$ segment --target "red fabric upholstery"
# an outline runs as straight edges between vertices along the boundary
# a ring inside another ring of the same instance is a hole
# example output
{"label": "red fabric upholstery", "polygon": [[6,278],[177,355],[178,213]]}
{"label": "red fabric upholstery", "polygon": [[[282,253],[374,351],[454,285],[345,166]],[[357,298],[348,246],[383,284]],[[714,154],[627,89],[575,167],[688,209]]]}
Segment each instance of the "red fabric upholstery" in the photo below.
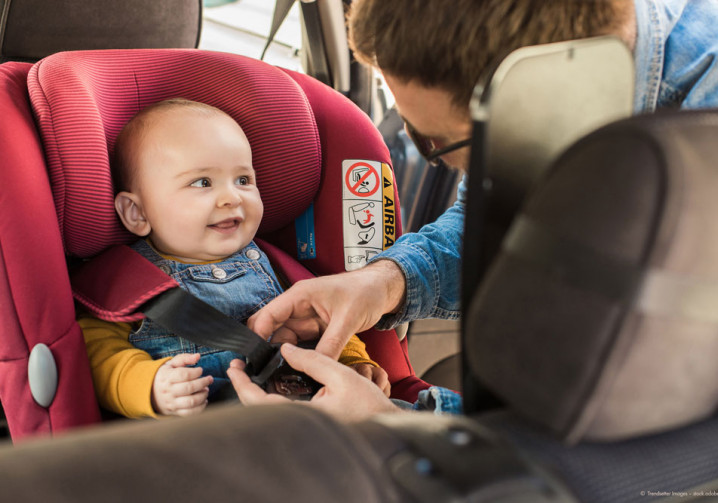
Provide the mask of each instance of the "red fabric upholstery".
{"label": "red fabric upholstery", "polygon": [[[191,50],[155,50],[80,51],[56,54],[36,63],[28,77],[28,88],[45,149],[57,213],[67,253],[84,257],[95,255],[110,245],[130,242],[135,238],[122,228],[112,205],[113,195],[108,155],[121,128],[135,113],[150,104],[172,97],[182,97],[211,104],[229,113],[243,128],[252,146],[254,164],[265,209],[261,232],[272,231],[297,217],[311,202],[319,185],[321,166],[320,146],[312,111],[298,86],[286,75],[276,68],[256,60],[234,55]],[[292,189],[292,198],[286,198],[288,181]]]}
{"label": "red fabric upholstery", "polygon": [[[250,141],[265,213],[260,233],[272,258],[292,282],[316,274],[334,273],[343,271],[341,164],[344,159],[365,159],[390,163],[389,152],[369,119],[345,97],[309,77],[236,55],[189,50],[82,51],[52,55],[34,66],[10,62],[0,67],[0,167],[5,182],[0,195],[0,315],[5,322],[0,349],[0,395],[14,439],[43,432],[55,432],[100,420],[81,332],[77,327],[64,253],[89,258],[112,245],[130,242],[135,238],[121,228],[112,205],[113,194],[108,159],[117,133],[132,115],[151,103],[177,96],[210,103],[230,113],[244,129]],[[407,357],[405,342],[399,342],[394,332],[370,331],[361,335],[370,353],[389,373],[396,397],[413,400],[419,390],[428,386],[415,376]],[[55,400],[47,410],[33,403],[27,382],[27,359],[32,346],[41,342],[50,346],[58,364],[59,386]],[[317,258],[301,264],[292,258],[297,253],[293,220],[314,202]],[[32,101],[36,122],[31,114],[28,98]]]}
{"label": "red fabric upholstery", "polygon": [[[3,321],[2,340],[0,347],[0,397],[13,439],[17,440],[31,434],[48,433],[98,421],[99,417],[82,337],[76,324],[71,290],[41,146],[31,113],[26,88],[26,78],[30,65],[18,63],[0,64],[0,171],[4,182],[0,195],[0,317]],[[37,343],[47,343],[54,355],[60,376],[56,398],[47,410],[38,406],[31,396],[27,379],[27,368],[29,353]]]}
{"label": "red fabric upholstery", "polygon": [[[113,246],[79,267],[73,268],[71,281],[75,299],[101,319],[116,322],[131,322],[143,319],[144,315],[137,311],[140,306],[161,293],[178,286],[177,282],[128,246]],[[106,286],[112,284],[112,289]]]}

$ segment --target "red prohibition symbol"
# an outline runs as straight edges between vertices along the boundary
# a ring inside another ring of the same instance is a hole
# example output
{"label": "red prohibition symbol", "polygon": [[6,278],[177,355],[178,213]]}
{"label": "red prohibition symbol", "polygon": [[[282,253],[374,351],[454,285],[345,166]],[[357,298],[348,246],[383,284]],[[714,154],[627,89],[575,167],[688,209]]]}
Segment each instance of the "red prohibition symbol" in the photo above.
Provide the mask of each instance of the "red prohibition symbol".
{"label": "red prohibition symbol", "polygon": [[[346,186],[353,195],[360,197],[368,197],[376,193],[380,185],[380,177],[375,167],[365,162],[356,162],[347,171],[345,177],[345,182]],[[374,182],[372,187],[372,181]]]}

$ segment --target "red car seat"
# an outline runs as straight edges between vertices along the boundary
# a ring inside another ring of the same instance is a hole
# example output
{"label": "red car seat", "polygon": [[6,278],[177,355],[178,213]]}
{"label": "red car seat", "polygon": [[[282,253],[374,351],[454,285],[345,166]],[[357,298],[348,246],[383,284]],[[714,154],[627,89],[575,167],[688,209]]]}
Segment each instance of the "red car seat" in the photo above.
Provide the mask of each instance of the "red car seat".
{"label": "red car seat", "polygon": [[[89,258],[111,246],[130,242],[135,238],[121,227],[112,207],[113,194],[108,159],[120,128],[139,110],[152,103],[175,96],[209,103],[226,111],[240,123],[250,141],[265,212],[259,236],[288,280],[343,271],[348,263],[344,251],[343,233],[345,206],[343,195],[351,166],[360,161],[376,168],[374,175],[384,194],[397,201],[397,190],[392,184],[388,150],[370,120],[345,97],[311,78],[241,56],[193,50],[147,50],[78,51],[53,55],[34,65],[13,62],[0,66],[0,166],[7,182],[0,196],[0,259],[0,309],[6,322],[0,358],[0,397],[13,439],[39,433],[56,432],[100,420],[81,333],[77,325],[65,257]],[[428,385],[415,376],[403,342],[393,332],[370,331],[360,334],[370,354],[387,370],[395,397],[411,400]],[[57,371],[57,388],[45,408],[34,401],[27,375],[28,359],[38,343],[46,345]],[[302,216],[313,205],[315,259],[286,260],[299,254],[295,219],[311,223],[313,218]],[[395,226],[384,236],[386,245],[401,233],[398,205],[394,203]]]}

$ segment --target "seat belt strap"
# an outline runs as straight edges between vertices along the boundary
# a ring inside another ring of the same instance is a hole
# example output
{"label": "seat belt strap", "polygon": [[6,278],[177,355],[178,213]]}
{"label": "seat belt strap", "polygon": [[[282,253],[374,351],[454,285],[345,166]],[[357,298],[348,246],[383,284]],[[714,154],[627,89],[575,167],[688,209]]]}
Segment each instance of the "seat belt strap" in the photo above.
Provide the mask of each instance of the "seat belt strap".
{"label": "seat belt strap", "polygon": [[276,0],[271,27],[268,35],[267,40],[260,57],[260,60],[264,60],[267,51],[274,39],[277,33],[295,2],[295,0]]}
{"label": "seat belt strap", "polygon": [[254,375],[256,369],[263,369],[277,351],[277,348],[266,341],[243,324],[226,315],[215,308],[180,288],[175,288],[164,292],[145,303],[140,310],[146,317],[172,332],[174,334],[199,345],[236,352],[246,357],[247,366],[246,370],[249,375]]}
{"label": "seat belt strap", "polygon": [[[254,383],[269,391],[300,399],[310,399],[322,386],[309,376],[293,369],[285,362],[279,350],[279,345],[270,344],[246,326],[180,288],[174,288],[158,295],[143,305],[140,310],[148,318],[179,336],[199,345],[236,352],[244,356],[246,363],[245,371]],[[316,345],[313,341],[302,346],[312,348]]]}

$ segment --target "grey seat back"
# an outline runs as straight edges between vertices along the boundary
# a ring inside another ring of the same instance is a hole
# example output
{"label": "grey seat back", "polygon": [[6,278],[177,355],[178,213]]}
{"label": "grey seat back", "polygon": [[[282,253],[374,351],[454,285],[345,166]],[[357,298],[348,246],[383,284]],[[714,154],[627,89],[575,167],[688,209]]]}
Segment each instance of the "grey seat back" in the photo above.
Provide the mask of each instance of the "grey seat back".
{"label": "grey seat back", "polygon": [[669,430],[709,417],[718,407],[718,315],[715,306],[718,301],[718,186],[718,110],[640,116],[612,124],[579,141],[556,162],[547,177],[534,190],[507,235],[467,313],[464,347],[469,372],[519,411],[551,429],[572,444],[584,440],[616,440]]}
{"label": "grey seat back", "polygon": [[72,50],[144,48],[194,48],[198,45],[201,28],[202,0],[126,0],[122,1],[106,0],[0,0],[0,63],[11,60],[34,62],[53,53]]}
{"label": "grey seat back", "polygon": [[478,188],[470,185],[481,186],[482,199],[470,198],[467,204],[467,212],[483,212],[480,229],[466,228],[466,235],[479,238],[466,240],[464,256],[473,257],[481,255],[486,262],[475,270],[464,268],[465,285],[473,290],[489,260],[494,256],[506,231],[527,195],[557,157],[580,137],[610,122],[630,116],[633,108],[634,72],[632,56],[627,47],[616,37],[596,37],[585,39],[523,47],[512,52],[491,71],[481,78],[474,91],[471,108],[475,123],[471,162],[481,169],[481,174],[469,178],[469,191],[479,193]]}

